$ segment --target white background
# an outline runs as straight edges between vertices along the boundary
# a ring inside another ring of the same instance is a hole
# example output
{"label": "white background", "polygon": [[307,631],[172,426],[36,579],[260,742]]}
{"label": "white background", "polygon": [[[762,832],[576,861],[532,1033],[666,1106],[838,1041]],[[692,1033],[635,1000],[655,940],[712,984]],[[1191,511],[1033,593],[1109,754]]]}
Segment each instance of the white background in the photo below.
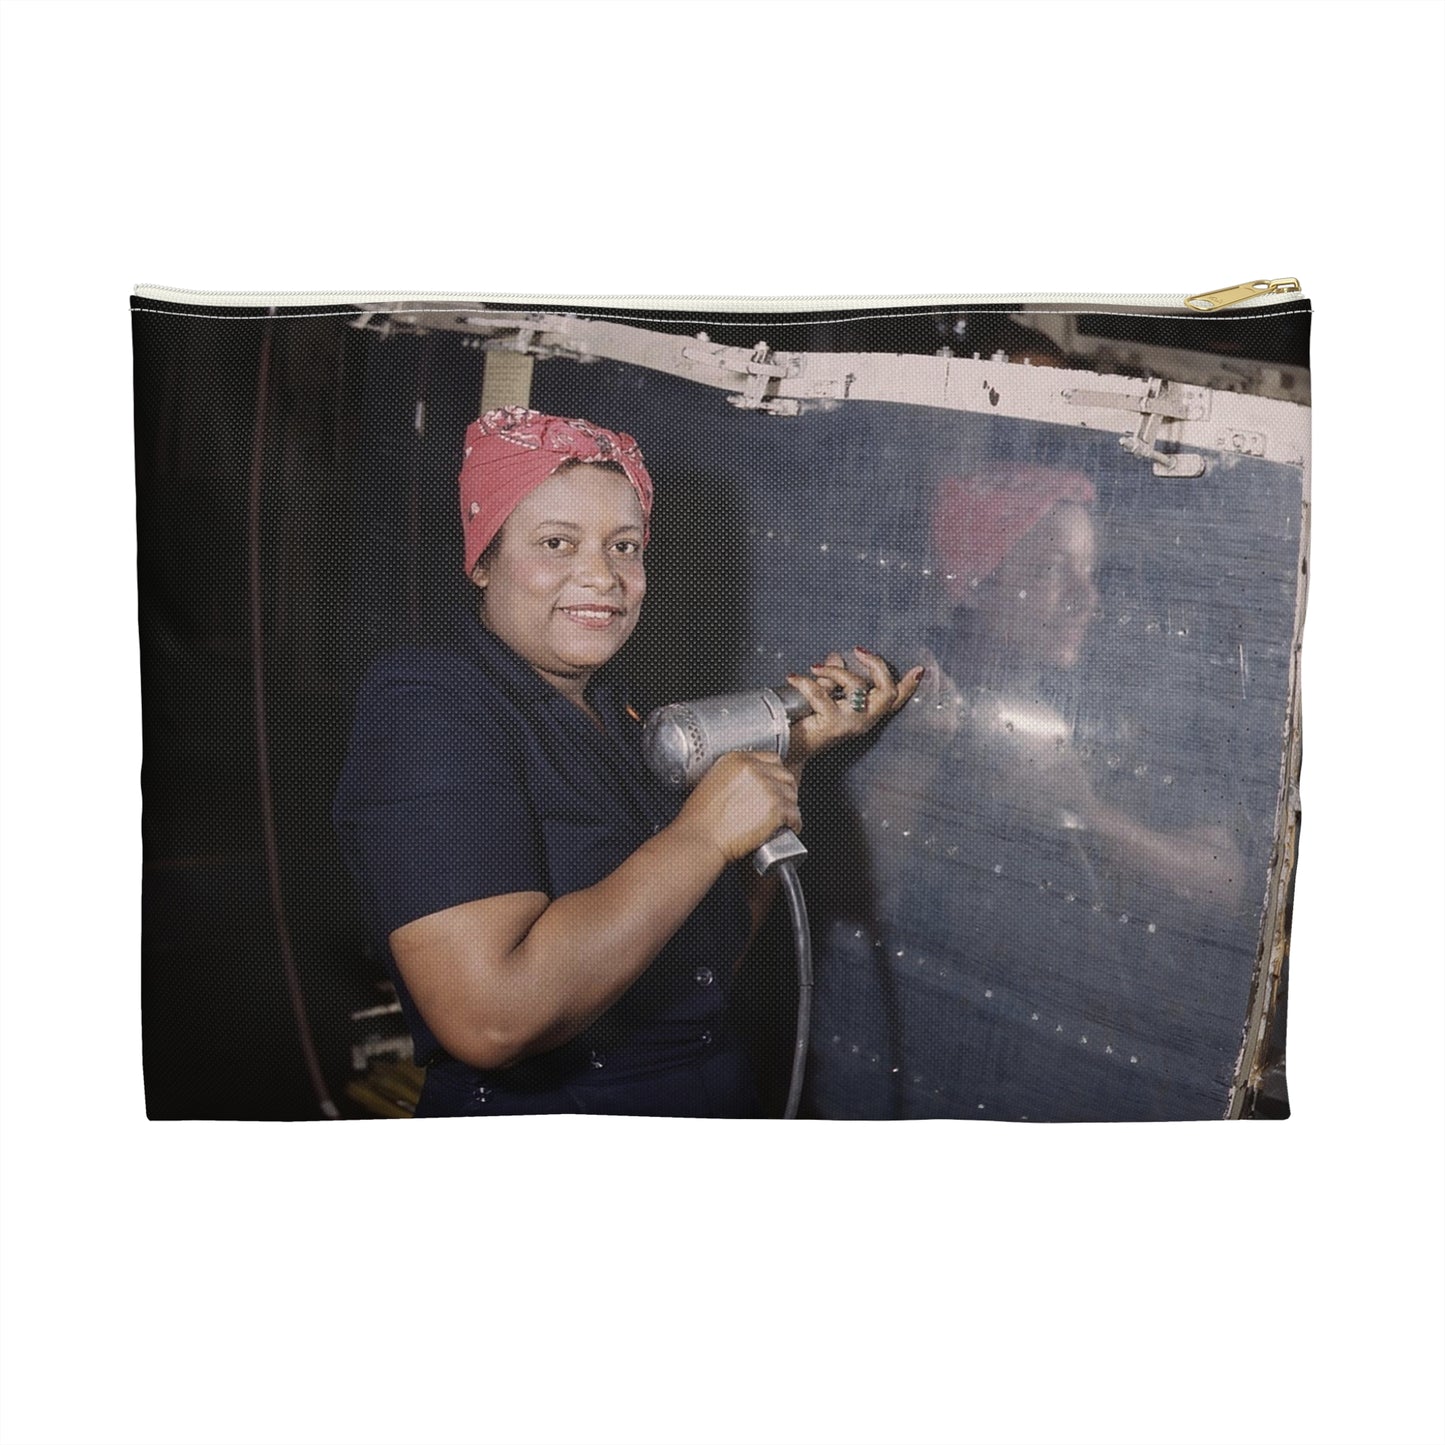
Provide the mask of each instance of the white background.
{"label": "white background", "polygon": [[[17,1442],[725,1441],[1412,1442],[1442,1439],[1442,367],[1442,8],[1438,5],[124,4],[4,8],[4,518],[4,1440]],[[529,1120],[399,1126],[146,1124],[140,1076],[138,687],[128,289],[134,281],[213,289],[443,288],[588,293],[858,294],[1032,290],[1181,292],[1297,274],[1314,300],[1314,536],[1305,657],[1305,812],[1288,1025],[1293,1119],[1286,1124],[1049,1128],[942,1123],[864,1127]]]}

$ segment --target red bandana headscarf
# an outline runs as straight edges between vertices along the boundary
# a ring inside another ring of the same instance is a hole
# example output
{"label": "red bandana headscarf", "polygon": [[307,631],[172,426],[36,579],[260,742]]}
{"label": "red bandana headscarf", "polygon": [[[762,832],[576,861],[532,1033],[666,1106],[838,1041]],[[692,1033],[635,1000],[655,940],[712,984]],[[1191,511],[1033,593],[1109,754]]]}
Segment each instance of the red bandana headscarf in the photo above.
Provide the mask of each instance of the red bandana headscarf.
{"label": "red bandana headscarf", "polygon": [[973,595],[979,583],[993,573],[1014,546],[1058,504],[1067,501],[1089,506],[1097,499],[1094,484],[1084,473],[1004,461],[973,477],[945,479],[939,486],[931,515],[934,552],[949,574],[944,583],[951,601],[958,603]]}
{"label": "red bandana headscarf", "polygon": [[458,483],[464,542],[464,568],[469,576],[478,559],[521,499],[569,462],[607,462],[619,466],[633,486],[644,511],[644,543],[652,505],[653,485],[635,441],[630,435],[609,430],[580,419],[567,420],[518,406],[488,411],[467,429],[465,458]]}

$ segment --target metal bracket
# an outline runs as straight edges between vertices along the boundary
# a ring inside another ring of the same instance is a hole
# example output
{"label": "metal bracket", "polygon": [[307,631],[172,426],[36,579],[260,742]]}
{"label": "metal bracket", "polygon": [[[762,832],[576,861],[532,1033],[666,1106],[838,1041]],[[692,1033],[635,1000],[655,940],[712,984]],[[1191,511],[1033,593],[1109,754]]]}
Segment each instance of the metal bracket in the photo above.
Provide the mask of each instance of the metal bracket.
{"label": "metal bracket", "polygon": [[765,341],[759,341],[750,352],[738,348],[699,343],[685,346],[681,352],[685,360],[710,364],[723,371],[745,378],[741,392],[729,394],[727,401],[741,409],[765,411],[777,415],[795,416],[799,414],[802,405],[798,399],[776,396],[777,382],[797,375],[797,364],[779,364]]}
{"label": "metal bracket", "polygon": [[489,349],[503,350],[520,353],[527,353],[543,349],[535,348],[533,344],[540,328],[535,325],[521,325],[515,335],[504,338],[499,334],[489,338]]}
{"label": "metal bracket", "polygon": [[1204,458],[1194,454],[1161,452],[1156,446],[1162,426],[1171,421],[1200,421],[1209,417],[1210,403],[1208,389],[1150,378],[1146,383],[1144,391],[1120,392],[1077,389],[1063,392],[1063,397],[1072,405],[1133,411],[1142,414],[1143,420],[1134,430],[1120,436],[1120,445],[1134,456],[1153,461],[1154,475],[1187,478],[1202,475],[1205,469]]}
{"label": "metal bracket", "polygon": [[[444,329],[463,331],[463,345],[540,357],[551,355],[575,355],[578,360],[592,359],[583,353],[541,343],[536,340],[545,328],[540,320],[508,318],[506,325],[497,326],[495,318],[456,313],[452,324]],[[369,332],[384,340],[394,335],[422,335],[432,329],[413,316],[394,312],[362,311],[348,322],[354,328]]]}

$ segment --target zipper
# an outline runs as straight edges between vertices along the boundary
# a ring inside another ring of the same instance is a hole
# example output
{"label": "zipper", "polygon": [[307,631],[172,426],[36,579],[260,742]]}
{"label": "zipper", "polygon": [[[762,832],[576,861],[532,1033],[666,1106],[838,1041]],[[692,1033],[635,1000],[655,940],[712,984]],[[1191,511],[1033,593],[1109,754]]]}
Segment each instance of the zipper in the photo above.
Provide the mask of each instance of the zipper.
{"label": "zipper", "polygon": [[1251,299],[1257,299],[1279,294],[1303,293],[1300,284],[1296,278],[1282,278],[1273,280],[1257,280],[1190,296],[1185,299],[1185,305],[1191,309],[1202,312],[1211,312]]}
{"label": "zipper", "polygon": [[1294,277],[1267,281],[1255,281],[1194,295],[1162,294],[1068,293],[1051,292],[894,296],[641,296],[637,295],[587,296],[429,291],[305,291],[285,292],[201,291],[138,284],[132,292],[137,298],[182,304],[245,307],[323,304],[368,306],[425,301],[480,307],[495,303],[553,308],[628,307],[650,310],[710,309],[715,312],[819,311],[865,307],[933,306],[950,307],[980,304],[1065,305],[1075,304],[1149,306],[1204,313],[1265,302],[1276,295],[1293,294],[1304,300],[1303,289]]}

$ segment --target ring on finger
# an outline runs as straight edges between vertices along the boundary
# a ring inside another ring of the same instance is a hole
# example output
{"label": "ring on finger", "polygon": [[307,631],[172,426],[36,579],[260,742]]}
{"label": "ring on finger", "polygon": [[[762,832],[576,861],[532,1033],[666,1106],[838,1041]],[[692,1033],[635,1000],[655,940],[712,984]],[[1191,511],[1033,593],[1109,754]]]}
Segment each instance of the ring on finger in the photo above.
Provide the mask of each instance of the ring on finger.
{"label": "ring on finger", "polygon": [[868,688],[855,688],[850,696],[852,710],[860,713],[866,710],[868,695]]}

